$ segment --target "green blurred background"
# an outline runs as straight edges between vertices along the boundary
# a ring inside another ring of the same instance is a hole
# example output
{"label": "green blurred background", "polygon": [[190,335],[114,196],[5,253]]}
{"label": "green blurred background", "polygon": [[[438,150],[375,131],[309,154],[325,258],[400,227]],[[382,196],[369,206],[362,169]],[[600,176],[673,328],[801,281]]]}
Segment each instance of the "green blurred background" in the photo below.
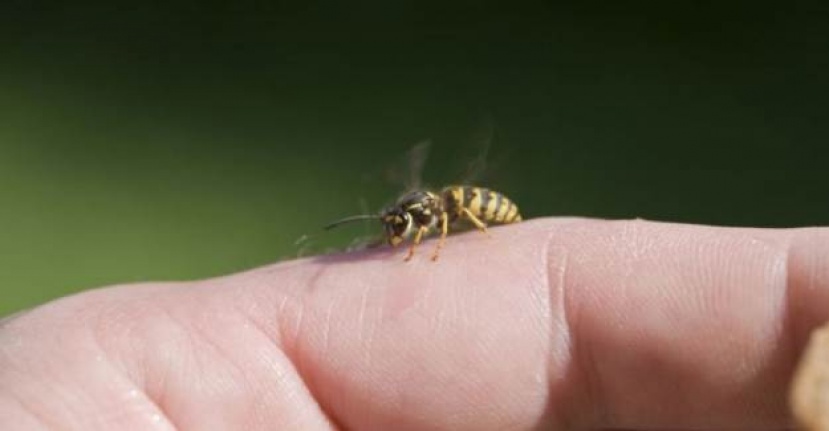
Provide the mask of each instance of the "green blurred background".
{"label": "green blurred background", "polygon": [[[631,217],[722,225],[797,226],[829,223],[826,167],[829,132],[829,13],[826,6],[779,2],[772,8],[711,2],[583,2],[578,6],[539,2],[486,5],[476,2],[353,2],[346,4],[255,2],[100,2],[42,4],[7,0],[0,10],[0,315],[82,289],[119,282],[190,279],[229,273],[297,255],[296,239],[341,216],[361,212],[361,200],[374,210],[394,198],[399,189],[379,174],[424,137],[434,140],[425,180],[436,185],[451,180],[456,167],[467,162],[480,130],[493,126],[491,184],[519,201],[526,216],[575,215],[611,218]],[[364,229],[356,225],[317,239],[313,248],[342,246]]]}

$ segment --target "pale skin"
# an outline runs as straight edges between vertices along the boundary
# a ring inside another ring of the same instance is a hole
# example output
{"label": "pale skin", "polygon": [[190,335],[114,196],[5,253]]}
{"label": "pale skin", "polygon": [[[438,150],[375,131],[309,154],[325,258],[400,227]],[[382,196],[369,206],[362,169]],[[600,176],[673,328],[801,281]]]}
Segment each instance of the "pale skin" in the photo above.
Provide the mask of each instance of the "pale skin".
{"label": "pale skin", "polygon": [[490,229],[490,237],[473,232],[449,237],[436,263],[425,253],[403,263],[399,251],[391,249],[286,262],[220,278],[186,283],[150,283],[100,289],[65,298],[0,321],[0,430],[334,430],[528,430],[551,429],[781,429],[791,425],[786,403],[789,378],[811,330],[829,317],[829,228],[780,230],[719,228],[634,221],[613,222],[572,219],[541,219]]}

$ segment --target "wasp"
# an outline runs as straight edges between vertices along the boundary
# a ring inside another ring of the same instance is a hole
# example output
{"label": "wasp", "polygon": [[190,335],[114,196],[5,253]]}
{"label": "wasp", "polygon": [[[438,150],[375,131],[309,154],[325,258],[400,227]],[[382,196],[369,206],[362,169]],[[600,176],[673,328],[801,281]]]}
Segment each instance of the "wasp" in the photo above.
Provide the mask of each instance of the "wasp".
{"label": "wasp", "polygon": [[448,235],[450,226],[455,226],[457,222],[464,221],[470,222],[481,232],[487,234],[487,224],[507,224],[520,222],[522,217],[516,204],[503,194],[483,187],[459,185],[444,188],[437,193],[425,190],[416,190],[405,193],[392,205],[383,210],[379,215],[360,215],[348,217],[334,222],[326,226],[326,230],[347,223],[359,220],[376,219],[380,221],[383,227],[386,241],[393,247],[397,247],[408,239],[412,239],[405,261],[409,261],[414,256],[415,250],[425,236],[438,232],[440,236],[431,258],[436,261]]}

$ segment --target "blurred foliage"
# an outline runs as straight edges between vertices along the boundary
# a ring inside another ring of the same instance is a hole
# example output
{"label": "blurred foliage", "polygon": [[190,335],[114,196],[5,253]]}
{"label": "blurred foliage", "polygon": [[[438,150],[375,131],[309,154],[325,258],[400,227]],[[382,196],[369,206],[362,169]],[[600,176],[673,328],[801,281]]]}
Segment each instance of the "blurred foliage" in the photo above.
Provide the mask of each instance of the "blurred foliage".
{"label": "blurred foliage", "polygon": [[[425,181],[440,186],[469,159],[477,132],[489,121],[493,127],[492,184],[519,202],[526,216],[575,215],[610,218],[630,217],[722,225],[797,226],[829,223],[826,174],[829,100],[829,6],[791,3],[743,8],[729,2],[582,2],[577,6],[530,2],[496,6],[472,2],[353,2],[337,6],[310,2],[220,2],[54,3],[7,1],[0,8],[0,315],[84,288],[122,282],[209,277],[296,256],[295,240],[336,218],[361,211],[361,200],[375,210],[395,197],[398,187],[385,181],[382,171],[425,137],[434,140]],[[316,239],[315,247],[341,247],[364,228],[352,226]]]}

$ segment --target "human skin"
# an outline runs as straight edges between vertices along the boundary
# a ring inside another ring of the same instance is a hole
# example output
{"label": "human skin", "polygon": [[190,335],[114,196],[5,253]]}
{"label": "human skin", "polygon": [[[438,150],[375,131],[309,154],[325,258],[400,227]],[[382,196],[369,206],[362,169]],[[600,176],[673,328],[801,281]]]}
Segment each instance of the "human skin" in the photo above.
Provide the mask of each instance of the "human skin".
{"label": "human skin", "polygon": [[811,330],[829,317],[829,228],[783,230],[722,228],[648,222],[569,219],[540,219],[492,229],[489,237],[474,232],[450,237],[437,262],[429,260],[434,241],[425,242],[410,262],[403,262],[404,250],[383,250],[324,256],[286,262],[220,278],[186,283],[152,283],[104,288],[65,298],[5,319],[0,324],[0,430],[149,430],[327,430],[409,430],[668,429],[779,429],[792,426],[786,402],[789,380]]}

